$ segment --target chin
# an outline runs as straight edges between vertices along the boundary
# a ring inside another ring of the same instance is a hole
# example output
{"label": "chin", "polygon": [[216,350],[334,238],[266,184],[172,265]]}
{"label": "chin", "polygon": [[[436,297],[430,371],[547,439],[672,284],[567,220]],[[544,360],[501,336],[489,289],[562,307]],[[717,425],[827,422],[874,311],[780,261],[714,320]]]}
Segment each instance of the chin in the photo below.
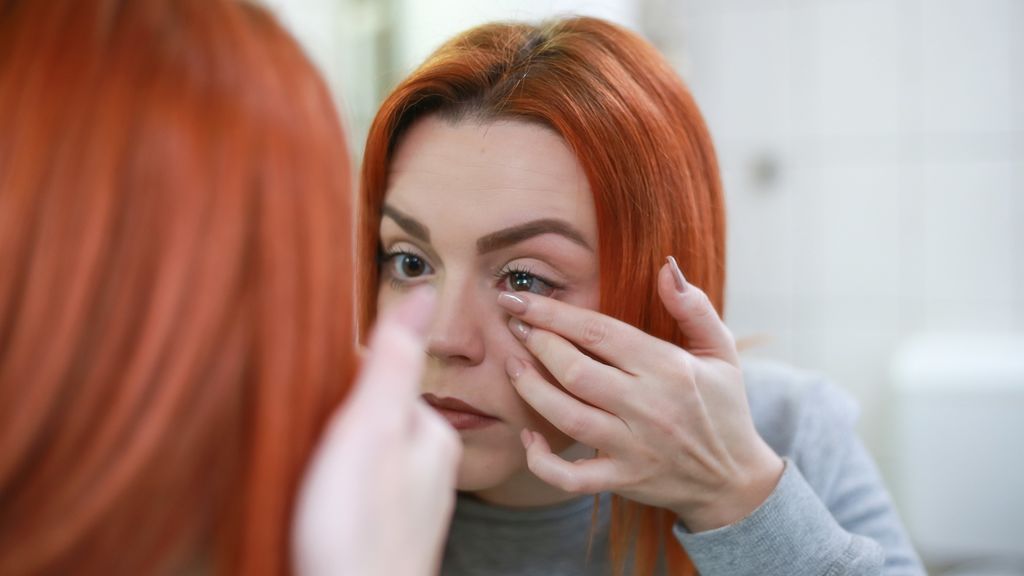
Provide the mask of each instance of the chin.
{"label": "chin", "polygon": [[476,447],[464,445],[463,455],[457,472],[456,487],[459,491],[471,492],[492,489],[506,482],[516,473],[526,468],[525,454],[506,454],[493,448]]}

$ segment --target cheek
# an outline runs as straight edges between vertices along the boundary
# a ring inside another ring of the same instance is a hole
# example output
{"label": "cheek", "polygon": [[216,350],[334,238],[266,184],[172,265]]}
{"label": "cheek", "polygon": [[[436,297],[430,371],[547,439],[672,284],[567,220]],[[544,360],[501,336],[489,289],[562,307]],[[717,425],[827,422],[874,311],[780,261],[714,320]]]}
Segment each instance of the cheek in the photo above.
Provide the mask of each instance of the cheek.
{"label": "cheek", "polygon": [[503,324],[501,336],[501,352],[495,355],[502,377],[501,386],[494,390],[495,395],[500,397],[501,405],[506,408],[509,419],[509,424],[515,428],[514,443],[521,452],[522,446],[517,434],[524,428],[539,432],[545,436],[554,451],[559,452],[576,442],[562,433],[535,410],[519,395],[505,374],[504,367],[508,358],[515,357],[531,365],[552,385],[561,390],[556,380],[519,342]]}

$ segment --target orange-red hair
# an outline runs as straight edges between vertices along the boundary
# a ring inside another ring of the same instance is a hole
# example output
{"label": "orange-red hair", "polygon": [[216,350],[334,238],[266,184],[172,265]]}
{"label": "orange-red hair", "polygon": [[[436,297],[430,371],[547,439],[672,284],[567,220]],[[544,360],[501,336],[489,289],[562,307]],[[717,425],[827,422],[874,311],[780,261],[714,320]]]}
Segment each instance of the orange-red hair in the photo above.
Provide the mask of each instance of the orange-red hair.
{"label": "orange-red hair", "polygon": [[[521,24],[493,24],[477,27],[447,42],[387,96],[369,132],[362,171],[359,230],[361,325],[368,326],[375,313],[378,272],[375,259],[379,226],[391,156],[404,131],[419,118],[436,113],[451,119],[514,119],[545,124],[562,136],[581,162],[595,197],[599,237],[601,311],[638,327],[659,338],[686,345],[673,319],[667,314],[656,292],[656,275],[666,255],[675,255],[689,280],[703,289],[721,313],[725,270],[725,227],[724,206],[716,158],[708,131],[693,98],[665,60],[646,41],[619,27],[594,18],[573,18],[536,26]],[[693,574],[693,566],[670,532],[675,518],[668,512],[615,497],[613,501],[611,537],[613,562],[620,571],[635,539],[635,574],[652,574],[662,545],[672,574]]]}
{"label": "orange-red hair", "polygon": [[290,573],[290,528],[296,489],[322,427],[346,391],[353,365],[350,169],[343,136],[328,90],[295,42],[265,11],[230,0],[0,0],[0,574],[151,574],[188,570],[253,575]]}

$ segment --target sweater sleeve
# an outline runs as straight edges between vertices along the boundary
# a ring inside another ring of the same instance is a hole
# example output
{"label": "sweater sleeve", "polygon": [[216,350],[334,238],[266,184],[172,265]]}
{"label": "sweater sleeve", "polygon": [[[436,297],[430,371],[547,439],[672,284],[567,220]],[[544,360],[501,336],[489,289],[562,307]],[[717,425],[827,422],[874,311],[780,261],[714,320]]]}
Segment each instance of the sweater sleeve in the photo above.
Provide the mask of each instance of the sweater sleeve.
{"label": "sweater sleeve", "polygon": [[789,411],[797,418],[792,439],[780,453],[785,459],[785,470],[776,488],[765,502],[747,517],[734,524],[705,532],[691,533],[680,523],[675,524],[674,533],[703,576],[732,575],[862,575],[917,576],[926,574],[908,539],[871,456],[857,437],[853,426],[857,411],[852,399],[828,384],[820,383],[802,392],[795,408]]}

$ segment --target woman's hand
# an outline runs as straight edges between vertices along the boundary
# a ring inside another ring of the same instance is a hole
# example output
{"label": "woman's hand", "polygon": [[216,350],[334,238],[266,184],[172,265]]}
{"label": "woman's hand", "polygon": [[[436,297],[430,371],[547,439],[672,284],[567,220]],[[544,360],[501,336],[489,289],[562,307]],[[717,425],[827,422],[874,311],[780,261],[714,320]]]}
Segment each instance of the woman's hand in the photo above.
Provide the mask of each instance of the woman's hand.
{"label": "woman's hand", "polygon": [[328,424],[305,477],[297,505],[293,537],[296,570],[302,576],[322,576],[344,574],[417,576],[437,573],[454,503],[456,470],[462,447],[456,432],[418,397],[424,357],[422,335],[433,313],[434,291],[419,289],[383,317],[376,326],[361,373],[350,396]]}
{"label": "woman's hand", "polygon": [[686,282],[672,258],[658,273],[659,296],[692,346],[689,351],[653,337],[616,319],[550,299],[507,292],[499,296],[499,303],[511,314],[510,329],[561,385],[561,389],[545,379],[532,365],[510,357],[507,368],[512,384],[525,401],[565,434],[599,451],[596,457],[571,463],[554,454],[542,434],[526,430],[522,431],[530,470],[547,483],[571,493],[614,492],[635,501],[674,511],[692,533],[729,525],[747,516],[772,493],[785,464],[757,434],[748,407],[735,341],[704,293]]}

